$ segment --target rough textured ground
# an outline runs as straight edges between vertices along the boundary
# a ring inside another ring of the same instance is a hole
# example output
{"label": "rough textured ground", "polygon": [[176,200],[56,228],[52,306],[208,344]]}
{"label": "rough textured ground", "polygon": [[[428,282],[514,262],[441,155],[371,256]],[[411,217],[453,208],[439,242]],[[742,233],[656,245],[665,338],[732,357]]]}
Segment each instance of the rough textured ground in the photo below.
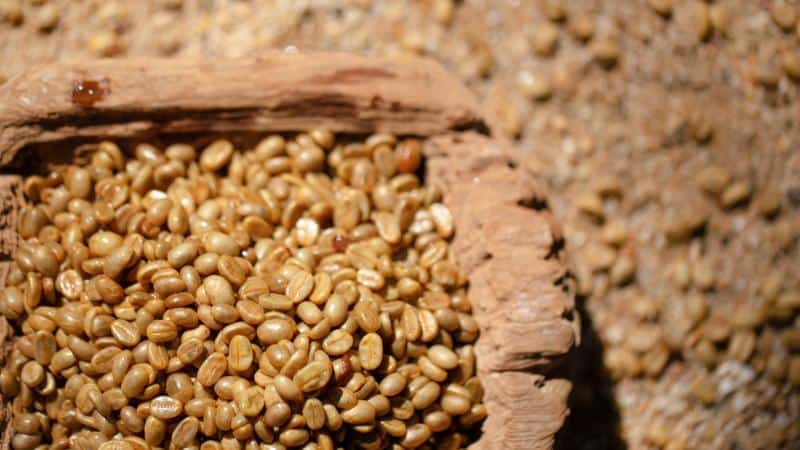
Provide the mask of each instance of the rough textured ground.
{"label": "rough textured ground", "polygon": [[526,168],[547,182],[553,209],[563,226],[577,286],[584,299],[585,342],[565,372],[576,378],[572,417],[558,444],[565,448],[798,448],[800,437],[800,273],[798,237],[800,230],[800,103],[800,32],[798,3],[763,0],[595,0],[541,0],[313,1],[236,2],[220,0],[112,1],[0,0],[0,76],[7,77],[38,61],[106,56],[120,57],[158,55],[217,57],[253,56],[266,49],[341,49],[389,55],[411,52],[433,55],[463,77],[481,98],[497,132],[516,144]]}

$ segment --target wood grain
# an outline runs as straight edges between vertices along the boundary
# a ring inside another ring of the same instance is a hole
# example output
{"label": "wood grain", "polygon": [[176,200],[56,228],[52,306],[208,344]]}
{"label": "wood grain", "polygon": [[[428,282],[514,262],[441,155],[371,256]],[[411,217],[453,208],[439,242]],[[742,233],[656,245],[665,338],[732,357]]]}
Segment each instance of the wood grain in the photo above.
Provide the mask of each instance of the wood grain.
{"label": "wood grain", "polygon": [[[362,133],[376,131],[427,136],[444,131],[484,127],[476,102],[465,87],[436,63],[426,59],[390,60],[340,53],[316,53],[298,54],[272,53],[255,60],[182,61],[149,59],[135,60],[106,60],[46,65],[13,78],[0,87],[0,164],[7,163],[21,147],[32,143],[57,141],[66,137],[124,137],[163,133],[254,131],[290,131],[321,127],[337,132]],[[73,90],[82,82],[102,84],[101,97],[89,108],[73,99]]]}
{"label": "wood grain", "polygon": [[563,284],[566,272],[560,232],[553,222],[547,209],[530,207],[544,203],[535,181],[524,171],[514,167],[513,158],[505,145],[472,131],[431,137],[425,143],[428,182],[439,182],[444,186],[445,202],[453,214],[457,232],[452,247],[461,268],[468,274],[470,285],[468,293],[481,333],[476,345],[478,372],[485,392],[484,399],[489,414],[481,438],[471,449],[549,449],[568,412],[567,399],[571,385],[566,379],[546,379],[547,370],[573,347],[579,338],[579,327],[573,316],[574,306],[573,295]]}

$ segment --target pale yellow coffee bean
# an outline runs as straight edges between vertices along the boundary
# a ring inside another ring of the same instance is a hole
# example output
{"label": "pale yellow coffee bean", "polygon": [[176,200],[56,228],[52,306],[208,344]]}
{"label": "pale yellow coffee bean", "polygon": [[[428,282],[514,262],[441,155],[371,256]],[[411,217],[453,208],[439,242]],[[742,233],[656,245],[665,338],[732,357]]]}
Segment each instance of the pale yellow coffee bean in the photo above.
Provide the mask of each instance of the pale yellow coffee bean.
{"label": "pale yellow coffee bean", "polygon": [[362,337],[359,344],[359,360],[363,368],[367,370],[373,370],[379,367],[383,358],[383,342],[381,337],[376,333],[369,333]]}
{"label": "pale yellow coffee bean", "polygon": [[232,339],[229,345],[228,354],[228,367],[233,370],[239,372],[243,372],[250,368],[254,357],[250,341],[247,337],[240,335],[236,335]]}

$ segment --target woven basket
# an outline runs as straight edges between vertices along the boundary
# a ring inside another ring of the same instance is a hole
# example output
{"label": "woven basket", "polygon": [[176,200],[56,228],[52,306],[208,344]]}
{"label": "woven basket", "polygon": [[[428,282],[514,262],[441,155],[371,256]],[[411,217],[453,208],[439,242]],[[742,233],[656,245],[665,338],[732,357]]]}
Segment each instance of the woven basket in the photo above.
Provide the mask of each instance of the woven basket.
{"label": "woven basket", "polygon": [[[425,59],[389,60],[335,53],[274,54],[253,60],[207,61],[144,60],[102,61],[44,66],[10,80],[0,88],[0,209],[0,251],[11,258],[18,241],[15,224],[22,201],[20,174],[32,169],[19,162],[34,151],[45,164],[69,160],[77,144],[111,138],[125,140],[162,139],[173,135],[210,136],[224,134],[303,131],[318,127],[341,133],[361,134],[383,132],[421,137],[426,161],[425,179],[439,183],[445,188],[445,202],[452,211],[457,228],[453,249],[470,282],[469,294],[481,332],[476,348],[479,374],[484,387],[488,413],[480,439],[471,449],[550,449],[568,411],[566,401],[571,385],[567,380],[547,377],[553,367],[578,341],[578,328],[572,296],[567,286],[560,234],[533,179],[517,167],[509,148],[492,138],[469,91],[435,62]],[[0,318],[0,342],[11,343],[14,332],[4,318]],[[7,449],[12,434],[9,410],[0,411],[6,430],[3,441]]]}

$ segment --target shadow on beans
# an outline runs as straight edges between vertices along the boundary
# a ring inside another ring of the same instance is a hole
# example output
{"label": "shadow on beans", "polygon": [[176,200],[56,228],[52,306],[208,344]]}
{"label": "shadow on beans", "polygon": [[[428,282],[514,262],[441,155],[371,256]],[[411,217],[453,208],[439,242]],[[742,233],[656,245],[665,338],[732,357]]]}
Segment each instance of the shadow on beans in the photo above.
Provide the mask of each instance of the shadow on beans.
{"label": "shadow on beans", "polygon": [[586,298],[576,297],[576,307],[581,317],[581,345],[569,355],[565,365],[559,369],[560,374],[573,382],[573,389],[569,398],[570,414],[556,437],[555,450],[624,450],[628,448],[621,435],[619,411],[613,395],[613,381],[603,364],[604,347],[586,309]]}

